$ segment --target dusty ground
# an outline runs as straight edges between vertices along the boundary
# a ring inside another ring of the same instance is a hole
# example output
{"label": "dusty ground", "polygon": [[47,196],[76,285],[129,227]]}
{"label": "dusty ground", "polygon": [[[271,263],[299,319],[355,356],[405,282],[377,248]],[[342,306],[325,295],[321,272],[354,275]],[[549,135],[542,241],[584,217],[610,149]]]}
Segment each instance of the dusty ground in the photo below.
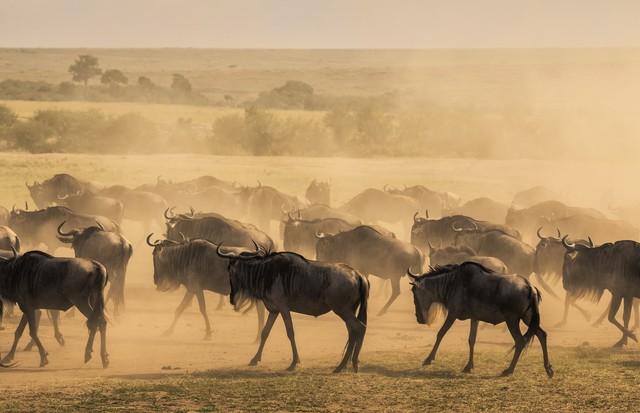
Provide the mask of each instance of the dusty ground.
{"label": "dusty ground", "polygon": [[[542,324],[548,329],[551,358],[557,375],[550,381],[544,373],[539,344],[534,344],[526,353],[512,378],[497,378],[508,362],[511,338],[501,327],[486,327],[479,332],[475,372],[469,376],[459,373],[466,362],[468,322],[458,322],[443,342],[435,365],[425,368],[420,365],[433,343],[440,321],[429,327],[416,324],[408,285],[387,316],[375,317],[389,291],[378,283],[373,289],[369,325],[361,360],[361,373],[330,374],[339,360],[346,340],[346,330],[338,318],[331,314],[318,318],[295,316],[294,321],[302,364],[296,373],[283,372],[290,360],[290,348],[280,319],[273,330],[259,368],[246,367],[255,350],[256,317],[253,313],[243,316],[232,311],[228,304],[222,311],[214,311],[218,297],[208,293],[208,311],[215,329],[212,341],[203,341],[204,324],[195,304],[186,312],[172,337],[161,337],[181,297],[181,291],[164,294],[153,289],[149,248],[139,244],[141,237],[133,225],[128,236],[137,241],[127,287],[127,312],[109,326],[108,339],[111,367],[102,370],[98,358],[83,364],[83,348],[88,334],[80,317],[62,319],[67,346],[59,347],[46,320],[40,333],[51,363],[41,370],[37,353],[17,353],[18,367],[0,370],[0,411],[364,411],[424,411],[429,409],[464,411],[556,411],[633,410],[637,407],[640,363],[637,343],[620,352],[609,349],[619,336],[608,324],[596,329],[577,316],[569,328],[551,328],[560,318],[560,301],[545,295],[542,306]],[[0,154],[0,204],[21,203],[27,193],[22,181],[40,179],[62,170],[107,183],[123,182],[133,184],[154,180],[157,175],[185,178],[207,173],[252,184],[257,178],[299,194],[312,176],[332,180],[337,200],[345,199],[362,186],[422,182],[440,189],[450,188],[469,198],[483,191],[497,198],[506,200],[516,189],[542,182],[559,189],[571,180],[571,165],[529,162],[488,162],[445,160],[374,160],[269,158],[161,157],[91,157],[60,155],[32,156]],[[597,201],[607,188],[606,174],[616,172],[604,166],[585,173],[598,179],[595,184],[580,181],[565,194]],[[9,349],[16,320],[11,320],[0,334],[0,353]],[[605,299],[597,306],[588,306],[594,316],[604,309]],[[614,165],[617,170],[636,171],[632,165]]]}

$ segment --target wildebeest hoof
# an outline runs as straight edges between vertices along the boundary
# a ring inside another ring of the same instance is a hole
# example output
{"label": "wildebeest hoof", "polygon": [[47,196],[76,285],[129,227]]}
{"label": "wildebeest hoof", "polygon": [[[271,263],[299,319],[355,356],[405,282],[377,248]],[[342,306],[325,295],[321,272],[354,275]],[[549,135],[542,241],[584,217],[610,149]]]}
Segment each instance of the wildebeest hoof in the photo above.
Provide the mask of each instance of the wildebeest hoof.
{"label": "wildebeest hoof", "polygon": [[14,356],[12,353],[8,353],[5,357],[0,360],[0,364],[8,365],[9,364],[14,361]]}
{"label": "wildebeest hoof", "polygon": [[252,359],[249,364],[249,366],[257,366],[259,362],[259,360],[257,359]]}
{"label": "wildebeest hoof", "polygon": [[55,336],[55,337],[60,346],[64,346],[65,344],[64,336],[60,335]]}
{"label": "wildebeest hoof", "polygon": [[554,373],[553,369],[551,365],[550,365],[545,368],[547,374],[549,378],[553,378],[554,374]]}
{"label": "wildebeest hoof", "polygon": [[422,364],[424,366],[431,365],[433,361],[433,359],[428,358],[424,360]]}
{"label": "wildebeest hoof", "polygon": [[627,333],[628,337],[632,339],[633,341],[638,342],[636,335],[632,332]]}
{"label": "wildebeest hoof", "polygon": [[163,337],[167,337],[172,335],[173,333],[173,329],[169,329],[165,331],[162,334]]}
{"label": "wildebeest hoof", "polygon": [[203,340],[208,341],[210,341],[212,337],[212,333],[211,332],[207,332],[204,337]]}
{"label": "wildebeest hoof", "polygon": [[285,370],[288,371],[292,371],[296,370],[297,364],[298,363],[293,363]]}
{"label": "wildebeest hoof", "polygon": [[86,364],[88,362],[90,361],[92,357],[92,353],[91,352],[87,352],[86,351],[85,356],[84,360]]}
{"label": "wildebeest hoof", "polygon": [[46,358],[42,358],[40,364],[40,368],[44,367],[49,363],[47,358],[45,357]]}
{"label": "wildebeest hoof", "polygon": [[473,370],[473,366],[471,366],[467,365],[467,367],[466,365],[462,371],[464,373],[471,373]]}
{"label": "wildebeest hoof", "polygon": [[345,366],[341,365],[340,365],[336,367],[333,371],[334,374],[340,373],[344,370]]}
{"label": "wildebeest hoof", "polygon": [[507,377],[512,375],[513,374],[513,370],[509,369],[505,369],[501,374],[501,377]]}
{"label": "wildebeest hoof", "polygon": [[103,368],[107,368],[109,365],[109,358],[108,354],[106,354],[102,356],[102,364]]}

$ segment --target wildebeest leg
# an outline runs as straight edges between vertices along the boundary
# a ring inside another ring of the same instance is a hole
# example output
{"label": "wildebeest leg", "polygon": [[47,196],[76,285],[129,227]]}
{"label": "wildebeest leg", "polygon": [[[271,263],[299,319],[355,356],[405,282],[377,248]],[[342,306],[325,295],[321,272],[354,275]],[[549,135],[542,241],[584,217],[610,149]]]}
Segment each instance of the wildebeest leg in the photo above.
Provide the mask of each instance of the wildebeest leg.
{"label": "wildebeest leg", "polygon": [[22,335],[27,324],[27,317],[23,314],[18,325],[14,334],[14,341],[10,350],[5,356],[0,363],[5,364],[10,363],[14,358],[17,347],[20,339]]}
{"label": "wildebeest leg", "polygon": [[49,310],[48,313],[51,319],[53,325],[54,331],[54,335],[56,340],[61,346],[65,346],[65,341],[63,336],[60,330],[59,324],[60,320],[60,311],[56,310]]}
{"label": "wildebeest leg", "polygon": [[[32,351],[33,347],[34,347],[35,343],[32,338],[30,340],[23,350],[23,351],[28,352]],[[35,314],[36,322],[39,326],[40,323],[41,317],[41,310],[35,310]]]}
{"label": "wildebeest leg", "polygon": [[351,359],[356,339],[356,333],[354,327],[355,324],[358,324],[358,321],[352,313],[347,312],[345,313],[337,313],[343,320],[347,329],[348,335],[348,339],[342,359],[338,366],[334,369],[333,373],[338,373],[342,371],[346,366],[349,360]]}
{"label": "wildebeest leg", "polygon": [[199,309],[204,319],[205,323],[205,328],[206,328],[204,340],[210,340],[212,332],[209,319],[206,310],[206,304],[203,290],[201,290],[196,293],[197,302],[198,300]]}
{"label": "wildebeest leg", "polygon": [[629,330],[633,331],[637,330],[640,322],[640,304],[638,300],[639,299],[634,298],[633,301],[634,321],[633,326]]}
{"label": "wildebeest leg", "polygon": [[474,347],[476,340],[477,333],[479,321],[472,319],[470,321],[470,332],[468,341],[469,343],[469,357],[467,365],[464,367],[463,372],[468,373],[472,371],[474,367],[474,363],[473,359],[474,353]]}
{"label": "wildebeest leg", "polygon": [[[618,328],[623,334],[623,336],[620,341],[615,344],[614,347],[618,347],[624,344],[624,340],[627,335],[635,341],[637,341],[635,334],[630,331],[624,326],[619,323],[615,318],[621,303],[623,297],[615,294],[612,298],[610,310],[609,311],[608,320]],[[625,299],[625,314],[630,311],[632,302],[626,303],[630,300]],[[627,322],[628,324],[628,317]]]}
{"label": "wildebeest leg", "polygon": [[[630,297],[624,297],[623,300],[624,305],[623,308],[623,324],[625,329],[628,329],[631,313],[633,303],[633,299]],[[624,333],[623,336],[614,346],[619,348],[627,344],[628,340],[628,336]]]}
{"label": "wildebeest leg", "polygon": [[549,378],[553,378],[554,372],[549,360],[547,345],[547,334],[542,328],[538,328],[536,335],[541,345],[543,353],[543,361],[545,370]]}
{"label": "wildebeest leg", "polygon": [[38,325],[35,312],[33,309],[22,309],[25,316],[29,325],[30,336],[35,343],[38,348],[40,356],[40,367],[43,367],[48,364],[47,353],[37,335]]}
{"label": "wildebeest leg", "polygon": [[287,369],[289,371],[293,371],[300,362],[297,347],[295,340],[295,335],[291,316],[288,309],[281,312],[285,326],[288,337],[291,345],[292,353],[292,361],[290,365]]}
{"label": "wildebeest leg", "polygon": [[95,320],[92,319],[93,309],[89,305],[88,301],[82,300],[78,300],[73,302],[78,309],[87,319],[87,326],[89,330],[89,336],[86,344],[85,351],[85,358],[84,360],[86,364],[92,357],[93,348],[93,344],[97,330],[98,326],[96,324]]}
{"label": "wildebeest leg", "polygon": [[107,325],[106,320],[101,320],[99,326],[100,335],[101,343],[101,357],[102,363],[104,368],[108,367],[109,363],[109,359],[107,350],[106,345],[106,329]]}
{"label": "wildebeest leg", "polygon": [[265,308],[264,304],[260,301],[259,301],[255,303],[255,307],[257,312],[258,326],[256,339],[255,341],[256,343],[260,341],[261,333],[264,327],[265,309]]}
{"label": "wildebeest leg", "polygon": [[567,294],[565,297],[564,306],[563,316],[562,320],[554,327],[559,328],[565,326],[567,322],[569,309],[573,299]]}
{"label": "wildebeest leg", "polygon": [[436,337],[436,341],[430,353],[427,358],[423,362],[423,366],[431,364],[435,358],[438,348],[443,338],[447,332],[453,324],[455,320],[455,317],[448,315],[439,331],[438,332]]}
{"label": "wildebeest leg", "polygon": [[168,336],[172,334],[178,319],[184,311],[190,304],[195,294],[187,290],[183,299],[175,311],[174,318],[172,323],[168,329],[163,333],[163,336]]}
{"label": "wildebeest leg", "polygon": [[597,319],[592,325],[594,327],[599,327],[602,323],[607,317],[610,311],[611,306],[611,302],[607,307],[600,315]]}
{"label": "wildebeest leg", "polygon": [[252,366],[256,366],[261,360],[262,354],[266,341],[275,322],[278,316],[279,312],[270,312],[265,325],[261,333],[261,339],[258,350],[248,365]]}
{"label": "wildebeest leg", "polygon": [[519,323],[520,319],[508,319],[506,322],[509,330],[515,342],[514,353],[512,360],[508,368],[502,372],[502,376],[507,376],[512,375],[525,345],[525,340],[520,330]]}
{"label": "wildebeest leg", "polygon": [[352,357],[352,364],[354,372],[358,372],[359,355],[362,347],[366,332],[366,325],[356,318],[357,322],[355,325],[356,335],[355,344]]}
{"label": "wildebeest leg", "polygon": [[390,279],[392,290],[391,296],[387,302],[383,307],[378,314],[378,316],[385,314],[389,307],[397,298],[400,294],[400,277],[395,277],[397,278],[392,278]]}
{"label": "wildebeest leg", "polygon": [[225,301],[225,296],[223,295],[219,295],[219,300],[217,305],[215,309],[217,311],[219,311],[223,309]]}

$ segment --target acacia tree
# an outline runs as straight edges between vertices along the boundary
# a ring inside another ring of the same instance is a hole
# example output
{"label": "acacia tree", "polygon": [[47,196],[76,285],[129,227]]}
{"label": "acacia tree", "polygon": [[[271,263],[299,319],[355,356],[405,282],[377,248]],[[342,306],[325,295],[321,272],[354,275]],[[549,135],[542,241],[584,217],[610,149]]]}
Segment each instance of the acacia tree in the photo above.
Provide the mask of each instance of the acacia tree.
{"label": "acacia tree", "polygon": [[86,88],[89,79],[99,75],[103,72],[99,67],[98,57],[89,55],[80,55],[70,67],[68,70],[72,75],[72,80],[75,82],[82,82]]}
{"label": "acacia tree", "polygon": [[116,69],[109,69],[105,70],[101,77],[101,83],[107,85],[112,86],[123,85],[128,83],[128,79],[120,70]]}
{"label": "acacia tree", "polygon": [[173,78],[171,88],[174,90],[185,93],[190,93],[192,89],[192,86],[189,80],[181,74],[173,74]]}

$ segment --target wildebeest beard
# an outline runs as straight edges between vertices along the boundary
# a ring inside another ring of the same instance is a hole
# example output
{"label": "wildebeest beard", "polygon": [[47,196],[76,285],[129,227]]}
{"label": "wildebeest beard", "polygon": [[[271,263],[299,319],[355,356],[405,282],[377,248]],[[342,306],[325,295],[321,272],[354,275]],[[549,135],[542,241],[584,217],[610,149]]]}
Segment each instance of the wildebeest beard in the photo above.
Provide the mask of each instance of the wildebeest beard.
{"label": "wildebeest beard", "polygon": [[616,289],[616,283],[626,278],[632,278],[637,280],[639,275],[634,268],[627,268],[628,264],[622,257],[612,254],[613,244],[607,244],[597,247],[567,254],[577,254],[573,258],[566,256],[563,271],[563,286],[572,297],[587,299],[598,303],[606,289]]}
{"label": "wildebeest beard", "polygon": [[189,248],[189,244],[173,245],[163,246],[161,251],[158,252],[157,263],[158,268],[153,270],[162,275],[156,280],[156,287],[163,292],[176,290],[185,282],[184,275],[184,269],[190,261],[195,258]]}
{"label": "wildebeest beard", "polygon": [[329,284],[329,268],[310,267],[307,260],[298,254],[288,253],[273,253],[265,257],[257,257],[249,259],[240,259],[230,266],[232,281],[232,296],[257,299],[264,299],[279,279],[287,296],[302,296],[315,299],[320,297]]}

